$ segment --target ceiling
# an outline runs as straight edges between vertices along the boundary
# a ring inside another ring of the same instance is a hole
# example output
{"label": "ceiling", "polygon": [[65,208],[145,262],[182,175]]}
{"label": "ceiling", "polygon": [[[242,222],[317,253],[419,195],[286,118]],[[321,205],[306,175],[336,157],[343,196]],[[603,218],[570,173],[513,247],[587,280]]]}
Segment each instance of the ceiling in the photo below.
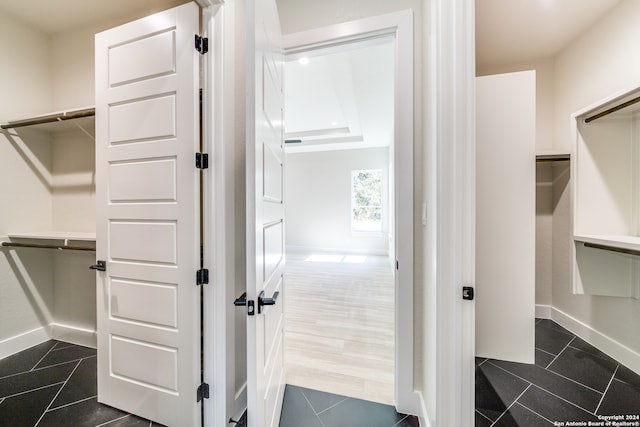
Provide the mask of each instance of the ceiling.
{"label": "ceiling", "polygon": [[[301,152],[364,148],[389,146],[393,139],[394,93],[394,38],[387,38],[364,41],[340,47],[338,51],[330,49],[308,56],[297,54],[285,63],[285,136],[287,152]],[[300,59],[307,60],[301,64]]]}
{"label": "ceiling", "polygon": [[[352,148],[388,145],[392,138],[393,120],[393,44],[388,43],[311,58],[306,67],[292,61],[287,64],[286,105],[287,115],[286,138],[304,140],[302,144],[287,144],[287,152]],[[622,0],[476,0],[476,64],[479,71],[551,57],[563,50],[568,44]],[[186,2],[185,0],[0,0],[0,10],[13,16],[48,34],[54,34],[85,26],[144,15]]]}
{"label": "ceiling", "polygon": [[185,0],[55,0],[0,0],[0,10],[5,12],[29,24],[33,27],[47,34],[54,34],[74,29],[80,27],[87,27],[97,24],[134,16],[143,16],[153,12],[163,10],[175,5],[188,2]]}
{"label": "ceiling", "polygon": [[549,58],[560,52],[574,39],[592,25],[601,17],[622,0],[476,0],[476,68],[480,70],[505,65],[515,64],[538,59]]}

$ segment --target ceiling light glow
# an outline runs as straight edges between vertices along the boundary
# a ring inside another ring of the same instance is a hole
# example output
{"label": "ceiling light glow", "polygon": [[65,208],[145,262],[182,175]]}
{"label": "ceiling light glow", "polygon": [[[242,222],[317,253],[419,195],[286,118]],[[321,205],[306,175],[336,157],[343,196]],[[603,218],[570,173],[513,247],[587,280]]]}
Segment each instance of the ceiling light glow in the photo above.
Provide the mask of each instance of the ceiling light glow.
{"label": "ceiling light glow", "polygon": [[309,62],[309,58],[305,57],[303,57],[298,60],[298,61],[300,65],[308,65],[310,61]]}

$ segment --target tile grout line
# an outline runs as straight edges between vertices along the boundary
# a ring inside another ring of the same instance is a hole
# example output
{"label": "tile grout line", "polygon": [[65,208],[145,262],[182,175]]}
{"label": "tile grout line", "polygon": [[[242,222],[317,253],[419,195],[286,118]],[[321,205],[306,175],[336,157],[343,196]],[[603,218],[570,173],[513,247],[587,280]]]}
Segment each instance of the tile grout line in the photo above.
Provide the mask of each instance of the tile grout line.
{"label": "tile grout line", "polygon": [[6,399],[15,397],[23,395],[28,393],[45,389],[50,387],[63,385],[65,383],[63,382],[57,382],[55,383],[54,383],[28,390],[10,395],[4,396],[3,400]]}
{"label": "tile grout line", "polygon": [[26,372],[31,372],[35,370],[36,370],[36,368],[53,350],[57,344],[57,340],[52,347],[40,358],[32,368],[28,371]]}
{"label": "tile grout line", "polygon": [[[318,415],[322,414],[327,411],[336,407],[342,403],[349,399],[349,397],[345,397],[345,398],[338,402],[325,409],[321,411],[316,413],[316,415]],[[315,413],[315,408],[314,411]]]}
{"label": "tile grout line", "polygon": [[403,418],[395,423],[390,427],[396,427],[402,422],[409,417],[409,415],[405,415],[404,418]]}
{"label": "tile grout line", "polygon": [[[569,345],[567,345],[546,368],[542,368],[546,371],[556,375],[569,381],[602,395],[604,394],[603,392],[593,388],[589,386],[571,378],[565,376],[553,370],[549,369],[549,367],[562,353],[565,349],[569,347]],[[513,375],[517,375],[506,369],[500,368]],[[501,368],[494,364],[491,365]],[[523,379],[525,378],[520,378]]]}
{"label": "tile grout line", "polygon": [[491,425],[492,426],[496,424],[511,408],[512,406],[516,404],[518,400],[525,392],[531,388],[532,384],[529,384],[516,398]]}
{"label": "tile grout line", "polygon": [[96,398],[97,398],[97,394],[93,396],[88,397],[72,402],[56,407],[52,409],[49,409],[46,411],[51,412],[67,407],[86,401]]}
{"label": "tile grout line", "polygon": [[[567,400],[544,388],[535,384],[528,380],[501,367],[491,363],[494,366],[532,385],[565,401],[593,415],[594,414],[590,411],[577,405],[577,404],[572,403]],[[553,371],[547,370],[547,372],[551,373],[560,377],[568,380],[576,384],[581,386],[586,387],[580,383],[565,377]],[[603,393],[596,391],[599,395]],[[590,389],[594,391],[596,390]]]}
{"label": "tile grout line", "polygon": [[308,405],[309,405],[314,413],[314,414],[320,423],[322,427],[326,427],[313,406],[310,402],[303,390],[299,390],[300,392],[303,396]]}
{"label": "tile grout line", "polygon": [[620,366],[620,364],[618,364],[612,375],[602,396],[594,412],[595,415],[598,411],[610,387],[610,386],[613,381],[618,370]]}
{"label": "tile grout line", "polygon": [[565,346],[554,358],[545,368],[545,369],[549,368],[566,349],[566,348],[570,346],[571,343],[575,340],[576,336],[574,335],[573,337]]}
{"label": "tile grout line", "polygon": [[557,355],[542,349],[537,347],[534,347],[535,349],[548,355],[556,357]]}
{"label": "tile grout line", "polygon": [[100,427],[105,426],[116,421],[122,420],[130,416],[130,414],[126,414],[118,418],[108,421],[105,422],[95,426],[96,427]]}
{"label": "tile grout line", "polygon": [[609,359],[606,358],[593,353],[589,351],[572,346],[569,346],[571,349],[585,353],[593,357],[598,357],[596,358],[606,361],[614,360],[613,361],[618,364],[620,363],[616,360],[605,354],[605,356],[609,357]]}
{"label": "tile grout line", "polygon": [[481,412],[476,409],[475,410],[476,414],[477,413],[481,416],[487,420],[491,423],[493,423],[493,420],[492,420]]}
{"label": "tile grout line", "polygon": [[583,384],[576,380],[572,379],[552,370],[548,369],[547,370],[547,371],[567,380],[570,381],[587,389],[602,395],[604,394],[603,392],[593,388],[587,385]]}
{"label": "tile grout line", "polygon": [[30,373],[36,373],[40,371],[48,368],[60,366],[64,364],[74,362],[72,361],[67,361],[69,362],[64,362],[57,364],[44,367],[41,368],[24,371],[12,374],[2,377],[0,377],[0,380],[2,380],[13,377]]}
{"label": "tile grout line", "polygon": [[69,380],[73,374],[77,369],[81,362],[82,361],[78,361],[76,365],[72,371],[64,382],[64,383],[52,399],[47,407],[38,420],[34,425],[34,427],[37,427],[40,422],[51,406]]}
{"label": "tile grout line", "polygon": [[550,394],[555,397],[581,410],[582,410],[591,415],[595,415],[594,413],[558,395],[552,392],[534,384],[532,385],[534,386],[545,392]]}
{"label": "tile grout line", "polygon": [[548,419],[544,416],[540,414],[523,404],[519,402],[516,403],[528,411],[534,414],[547,421],[551,424],[554,424],[554,422]]}

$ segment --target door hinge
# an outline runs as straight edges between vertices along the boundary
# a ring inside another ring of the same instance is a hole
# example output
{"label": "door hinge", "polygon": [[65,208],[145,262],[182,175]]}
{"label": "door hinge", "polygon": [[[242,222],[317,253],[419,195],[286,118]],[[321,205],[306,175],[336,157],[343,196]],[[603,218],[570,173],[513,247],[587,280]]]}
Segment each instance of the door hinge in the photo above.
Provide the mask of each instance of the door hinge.
{"label": "door hinge", "polygon": [[195,164],[197,169],[206,169],[209,167],[208,154],[204,153],[196,153],[196,159]]}
{"label": "door hinge", "polygon": [[210,396],[209,388],[209,384],[205,383],[203,383],[198,386],[197,391],[197,402],[199,402],[203,400],[204,399],[208,399]]}
{"label": "door hinge", "polygon": [[195,37],[195,49],[201,54],[206,54],[208,51],[208,38],[204,37],[202,37],[196,34]]}
{"label": "door hinge", "polygon": [[209,284],[209,270],[207,269],[201,269],[197,271],[196,276],[196,284],[198,285]]}
{"label": "door hinge", "polygon": [[474,298],[474,288],[469,286],[464,286],[463,288],[462,297],[463,295],[463,300],[473,300]]}

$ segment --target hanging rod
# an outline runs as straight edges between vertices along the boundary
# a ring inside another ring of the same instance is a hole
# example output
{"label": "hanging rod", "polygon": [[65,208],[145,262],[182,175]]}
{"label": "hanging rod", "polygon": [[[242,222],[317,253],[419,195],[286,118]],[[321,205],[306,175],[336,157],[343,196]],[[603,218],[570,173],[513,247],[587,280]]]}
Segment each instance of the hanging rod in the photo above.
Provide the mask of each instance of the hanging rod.
{"label": "hanging rod", "polygon": [[632,255],[636,255],[636,256],[640,255],[640,250],[637,250],[617,247],[604,245],[591,243],[587,242],[583,242],[583,245],[586,247],[605,250],[615,252]]}
{"label": "hanging rod", "polygon": [[605,116],[625,108],[636,103],[640,102],[640,95],[630,100],[618,105],[599,113],[589,117],[585,118],[584,122],[587,123]]}
{"label": "hanging rod", "polygon": [[95,252],[97,250],[93,247],[76,245],[68,245],[64,244],[60,245],[40,244],[30,243],[4,242],[3,242],[1,244],[2,247],[11,247],[30,248],[53,249],[64,250],[87,251],[91,251]]}
{"label": "hanging rod", "polygon": [[13,121],[6,124],[0,125],[0,129],[9,129],[34,125],[57,122],[87,117],[95,116],[95,108],[89,108],[89,109],[70,111],[72,112],[65,112],[21,120]]}

